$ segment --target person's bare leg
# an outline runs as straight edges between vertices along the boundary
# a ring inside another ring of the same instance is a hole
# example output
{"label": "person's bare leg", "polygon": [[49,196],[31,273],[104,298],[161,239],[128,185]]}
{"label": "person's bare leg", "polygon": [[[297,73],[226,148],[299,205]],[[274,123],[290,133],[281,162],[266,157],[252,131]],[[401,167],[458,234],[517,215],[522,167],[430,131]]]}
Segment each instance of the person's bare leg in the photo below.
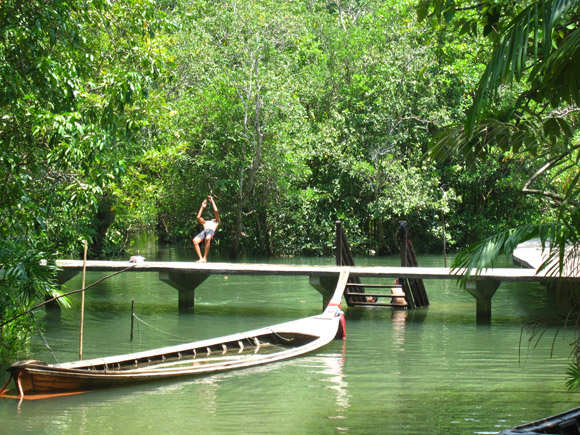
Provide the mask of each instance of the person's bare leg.
{"label": "person's bare leg", "polygon": [[200,261],[203,262],[207,262],[208,255],[209,253],[211,241],[211,237],[209,236],[205,239],[204,258]]}
{"label": "person's bare leg", "polygon": [[194,247],[197,254],[199,258],[198,262],[202,262],[202,256],[201,251],[199,245],[200,244],[202,239],[195,237],[193,240]]}

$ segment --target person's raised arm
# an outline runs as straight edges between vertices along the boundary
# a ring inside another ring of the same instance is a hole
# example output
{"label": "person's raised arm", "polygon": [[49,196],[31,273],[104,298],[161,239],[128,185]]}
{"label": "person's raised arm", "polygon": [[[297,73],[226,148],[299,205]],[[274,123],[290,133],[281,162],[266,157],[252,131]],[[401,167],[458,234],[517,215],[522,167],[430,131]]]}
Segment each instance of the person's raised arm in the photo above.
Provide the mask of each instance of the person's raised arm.
{"label": "person's raised arm", "polygon": [[214,200],[212,196],[208,196],[209,199],[213,207],[215,218],[218,224],[221,223],[217,207]]}
{"label": "person's raised arm", "polygon": [[205,221],[202,217],[203,210],[204,210],[207,205],[207,201],[205,200],[204,200],[201,205],[197,215],[197,219],[201,225],[205,225]]}

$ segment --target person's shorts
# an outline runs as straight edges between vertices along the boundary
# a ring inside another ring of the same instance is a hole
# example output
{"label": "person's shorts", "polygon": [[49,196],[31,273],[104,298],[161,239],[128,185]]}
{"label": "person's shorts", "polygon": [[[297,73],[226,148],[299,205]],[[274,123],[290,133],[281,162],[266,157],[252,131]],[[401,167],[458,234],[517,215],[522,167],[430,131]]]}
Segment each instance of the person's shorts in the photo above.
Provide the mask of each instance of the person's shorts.
{"label": "person's shorts", "polygon": [[204,229],[203,231],[198,234],[195,238],[199,238],[203,240],[205,240],[208,236],[213,240],[215,232],[214,230],[210,229]]}

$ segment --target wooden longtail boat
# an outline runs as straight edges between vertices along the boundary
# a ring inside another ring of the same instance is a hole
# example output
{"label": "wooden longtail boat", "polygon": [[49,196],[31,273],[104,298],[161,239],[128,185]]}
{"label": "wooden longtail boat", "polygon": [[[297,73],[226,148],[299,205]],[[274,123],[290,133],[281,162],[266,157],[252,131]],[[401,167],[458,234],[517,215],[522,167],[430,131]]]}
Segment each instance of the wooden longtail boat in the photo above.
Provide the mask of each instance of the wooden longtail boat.
{"label": "wooden longtail boat", "polygon": [[517,435],[555,434],[568,435],[580,434],[580,408],[576,408],[559,414],[532,422],[523,424],[511,429],[505,430],[500,433],[500,435]]}
{"label": "wooden longtail boat", "polygon": [[336,290],[330,302],[322,314],[241,333],[179,345],[135,353],[59,364],[52,364],[31,360],[14,362],[8,370],[12,375],[0,393],[6,393],[6,387],[13,378],[20,397],[83,391],[128,385],[166,379],[204,375],[274,362],[298,356],[323,347],[344,331],[344,318],[340,309],[340,304],[349,273],[346,267],[341,273]]}

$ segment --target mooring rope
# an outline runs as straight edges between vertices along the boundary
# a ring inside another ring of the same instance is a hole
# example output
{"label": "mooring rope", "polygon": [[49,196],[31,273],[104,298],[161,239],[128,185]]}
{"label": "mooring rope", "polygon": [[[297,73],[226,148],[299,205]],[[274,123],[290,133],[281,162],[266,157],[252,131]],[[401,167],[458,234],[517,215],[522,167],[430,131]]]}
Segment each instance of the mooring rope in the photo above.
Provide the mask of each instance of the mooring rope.
{"label": "mooring rope", "polygon": [[37,323],[33,312],[31,310],[29,313],[33,321],[34,325],[35,325],[40,336],[41,340],[45,346],[50,352],[51,353],[55,363],[60,364],[55,355],[53,351],[49,345],[42,332]]}
{"label": "mooring rope", "polygon": [[159,328],[148,323],[142,319],[140,318],[135,314],[133,314],[133,317],[147,326],[156,330],[164,334],[177,338],[188,341],[192,341],[191,339],[172,334],[162,330]]}
{"label": "mooring rope", "polygon": [[287,338],[280,335],[275,331],[270,328],[265,328],[268,330],[278,337],[279,338],[285,341],[290,342],[294,340],[294,338]]}

